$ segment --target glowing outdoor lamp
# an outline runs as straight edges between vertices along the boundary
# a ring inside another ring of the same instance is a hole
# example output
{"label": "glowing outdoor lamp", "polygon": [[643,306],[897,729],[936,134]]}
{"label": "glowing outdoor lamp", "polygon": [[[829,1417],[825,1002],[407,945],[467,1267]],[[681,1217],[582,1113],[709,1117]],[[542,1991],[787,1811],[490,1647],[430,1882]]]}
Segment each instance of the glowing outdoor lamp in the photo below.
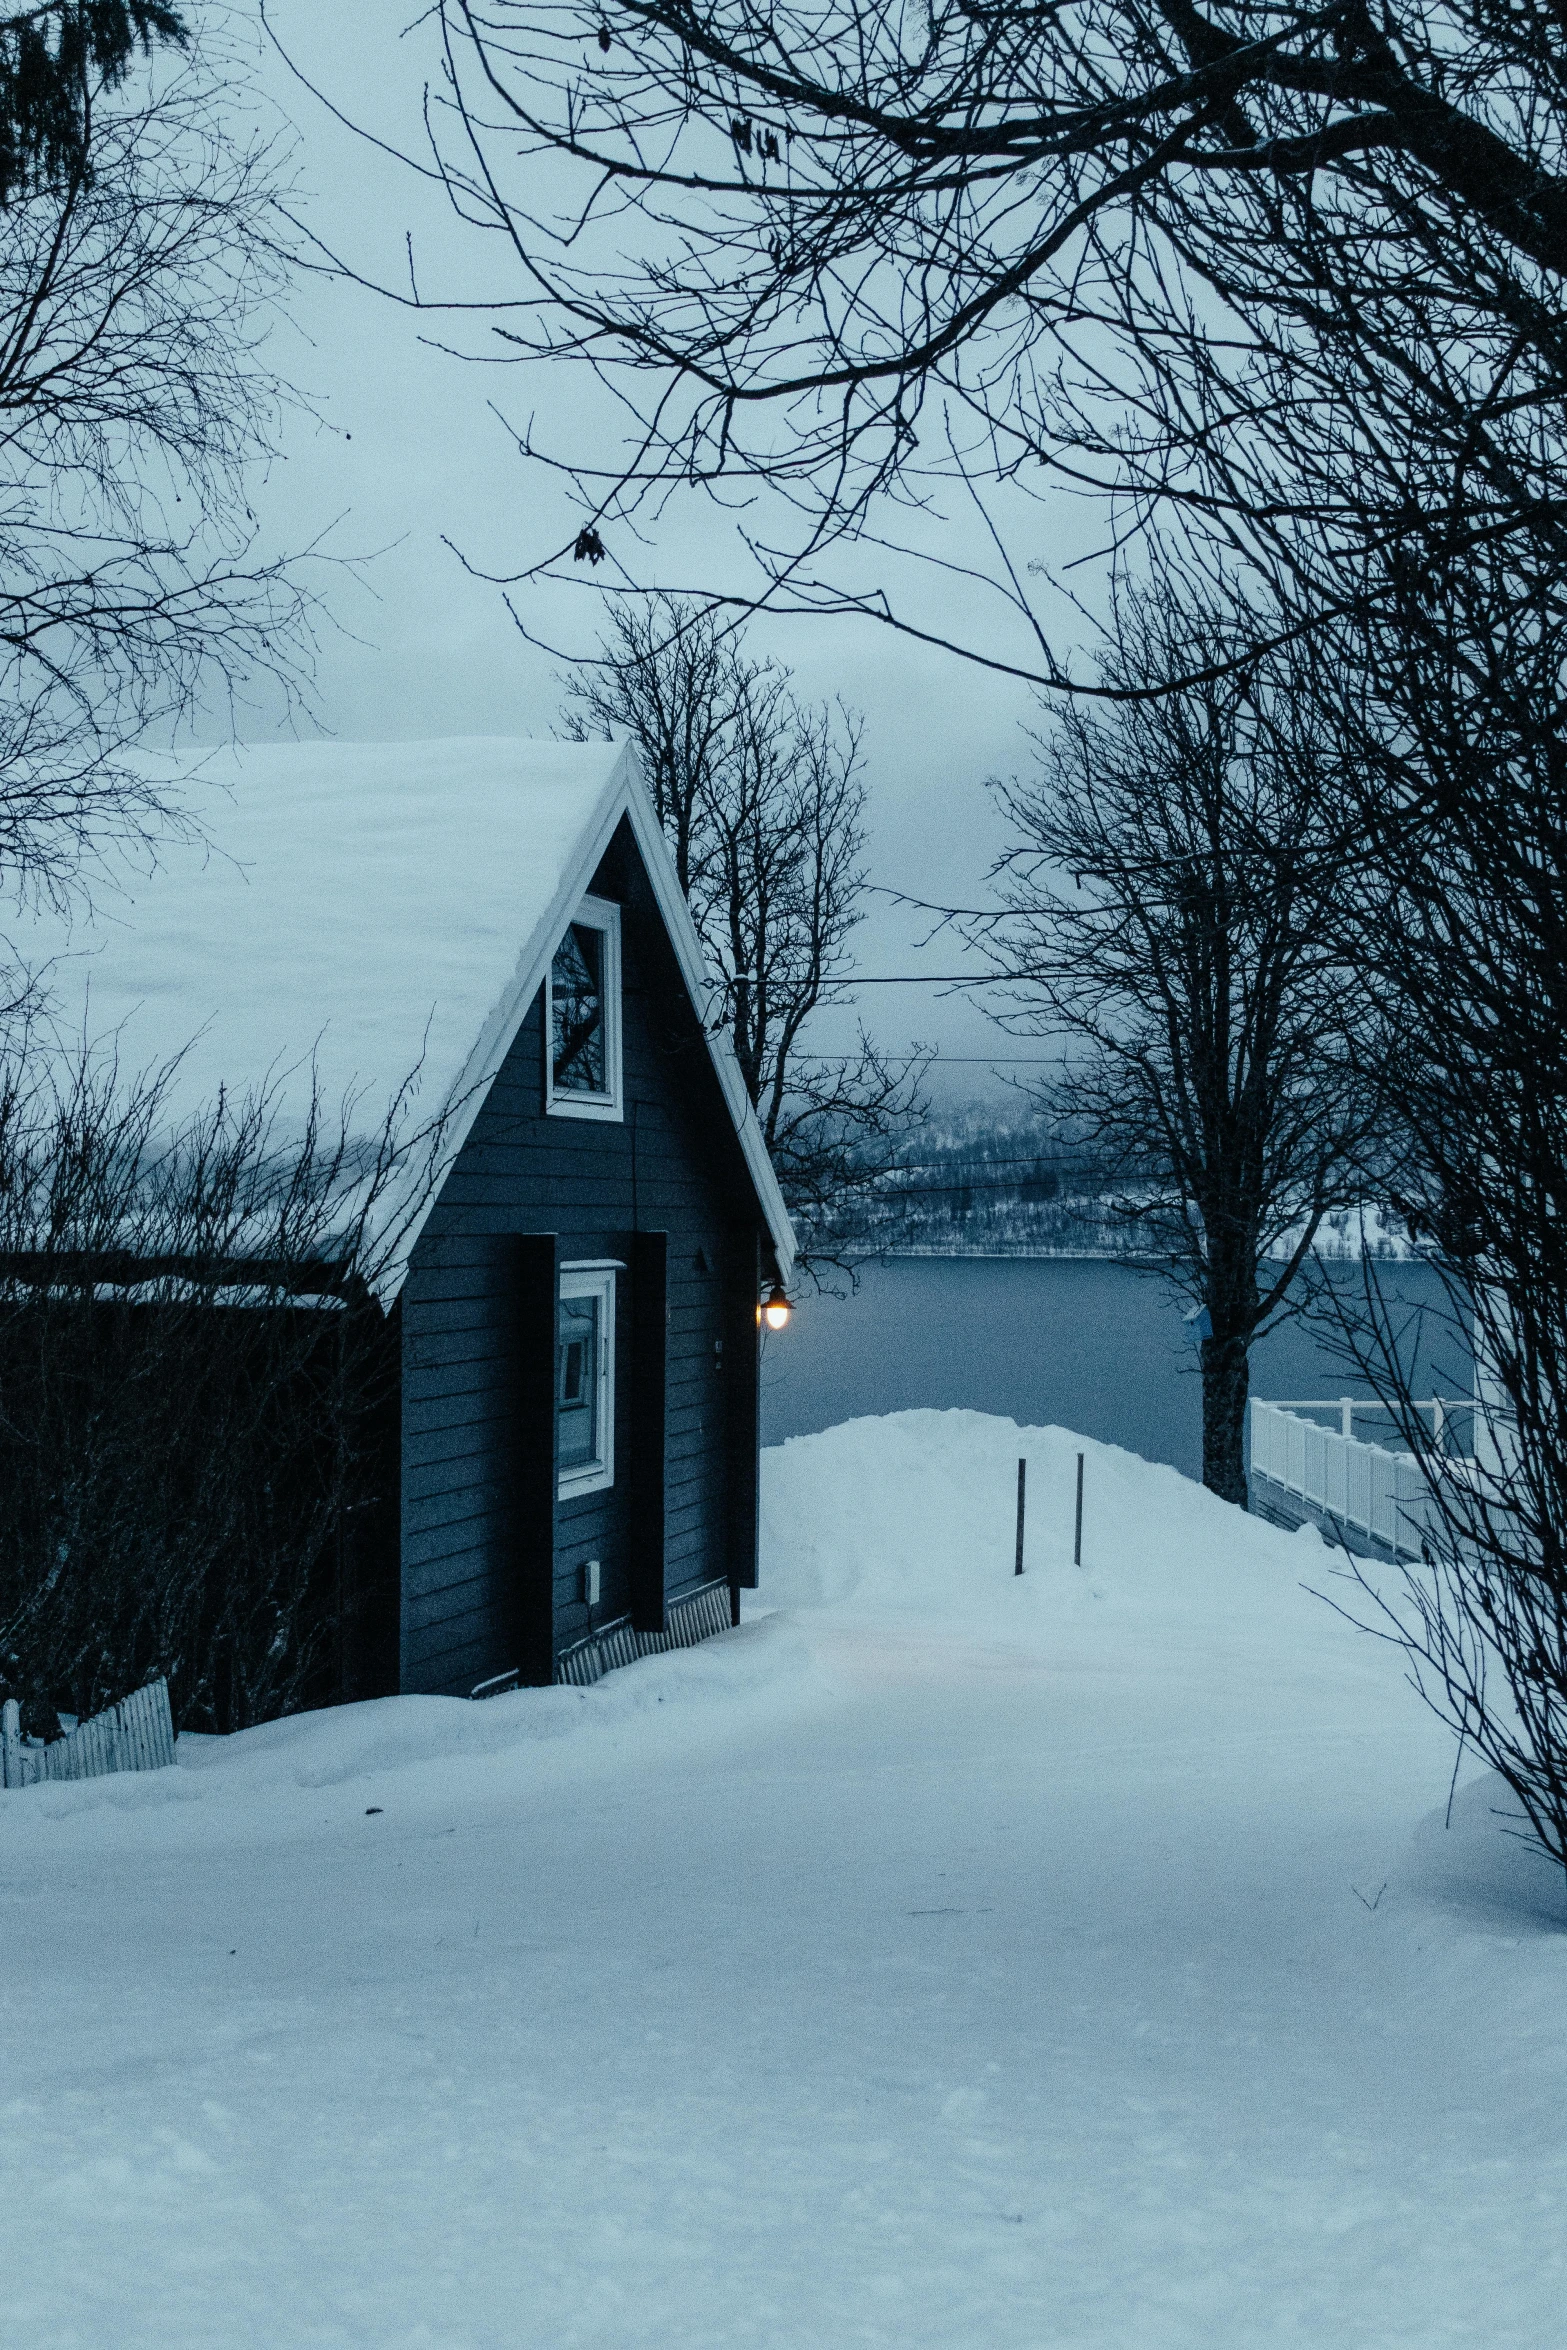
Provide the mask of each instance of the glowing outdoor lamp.
{"label": "glowing outdoor lamp", "polygon": [[761,1305],[760,1316],[770,1330],[781,1331],[787,1327],[792,1311],[791,1304],[781,1283],[775,1280],[769,1289]]}

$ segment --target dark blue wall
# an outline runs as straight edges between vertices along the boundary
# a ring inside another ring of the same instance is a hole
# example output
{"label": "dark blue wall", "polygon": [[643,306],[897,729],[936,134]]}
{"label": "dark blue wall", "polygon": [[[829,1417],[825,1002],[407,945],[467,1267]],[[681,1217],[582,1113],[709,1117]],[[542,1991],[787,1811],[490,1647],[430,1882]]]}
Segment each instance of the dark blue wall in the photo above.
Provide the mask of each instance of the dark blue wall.
{"label": "dark blue wall", "polygon": [[[668,1598],[733,1571],[732,1458],[755,1438],[754,1380],[734,1357],[736,1327],[754,1333],[754,1289],[738,1314],[724,1287],[738,1232],[754,1232],[758,1211],[726,1106],[631,837],[623,825],[591,888],[622,905],[624,1124],[545,1116],[542,990],[522,1027],[422,1234],[403,1294],[401,1688],[459,1694],[516,1664],[515,1447],[547,1442],[547,1431],[517,1423],[515,1348],[551,1340],[517,1328],[503,1263],[506,1235],[554,1233],[559,1259],[626,1259],[617,1283],[616,1480],[609,1492],[564,1500],[555,1510],[552,1633],[554,1652],[631,1610],[631,1337],[638,1303],[630,1265],[635,1230],[668,1233],[667,1383],[665,1392],[666,1592]],[[580,1595],[582,1563],[596,1555],[604,1567],[601,1603],[591,1619]],[[715,1343],[728,1332],[728,1366]]]}

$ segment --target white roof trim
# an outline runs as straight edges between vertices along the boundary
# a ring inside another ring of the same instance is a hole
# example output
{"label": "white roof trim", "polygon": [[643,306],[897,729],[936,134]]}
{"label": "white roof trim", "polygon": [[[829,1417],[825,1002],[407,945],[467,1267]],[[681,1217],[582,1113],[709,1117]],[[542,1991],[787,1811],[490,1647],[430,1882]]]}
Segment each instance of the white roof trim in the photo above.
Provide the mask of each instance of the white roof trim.
{"label": "white roof trim", "polygon": [[722,1013],[721,998],[708,976],[700,943],[671,855],[637,766],[633,765],[627,797],[627,812],[668,933],[677,955],[694,1010],[703,1027],[707,1042],[777,1254],[779,1275],[787,1283],[797,1251],[795,1237],[773,1166]]}
{"label": "white roof trim", "polygon": [[[674,863],[642,779],[638,754],[629,742],[621,750],[547,911],[521,952],[513,981],[483,1027],[449,1095],[450,1118],[442,1134],[438,1170],[426,1173],[423,1200],[410,1216],[399,1243],[390,1294],[401,1287],[414,1248],[546,976],[558,944],[606,852],[622,817],[628,818],[694,1011],[699,1022],[785,1282],[792,1271],[797,1244],[777,1179],[726,1028],[716,1018],[715,993]],[[388,1221],[395,1221],[395,1203],[389,1203]]]}

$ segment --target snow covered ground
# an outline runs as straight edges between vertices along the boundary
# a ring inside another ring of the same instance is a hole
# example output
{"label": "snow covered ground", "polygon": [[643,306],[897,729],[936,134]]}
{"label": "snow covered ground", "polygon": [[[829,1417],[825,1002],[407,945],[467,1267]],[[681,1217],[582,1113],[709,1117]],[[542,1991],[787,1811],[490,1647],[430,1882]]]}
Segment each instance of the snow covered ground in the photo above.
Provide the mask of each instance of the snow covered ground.
{"label": "snow covered ground", "polygon": [[[1397,1660],[1301,1591],[1333,1564],[1314,1535],[1286,1537],[1220,1506],[1172,1472],[1087,1444],[1084,1570],[1070,1566],[1073,1437],[964,1413],[910,1413],[798,1440],[766,1457],[765,1591],[739,1634],[572,1689],[467,1704],[401,1699],[183,1746],[179,1770],[0,1797],[0,2337],[61,2350],[572,2350],[584,2346],[1070,2350],[1558,2344],[1567,2271],[1567,1913],[1556,1878],[1500,1832],[1489,1782],[1463,1787],[1443,1832],[1451,1746],[1401,1683]],[[1015,1459],[1029,1457],[1030,1572],[1011,1576]]]}

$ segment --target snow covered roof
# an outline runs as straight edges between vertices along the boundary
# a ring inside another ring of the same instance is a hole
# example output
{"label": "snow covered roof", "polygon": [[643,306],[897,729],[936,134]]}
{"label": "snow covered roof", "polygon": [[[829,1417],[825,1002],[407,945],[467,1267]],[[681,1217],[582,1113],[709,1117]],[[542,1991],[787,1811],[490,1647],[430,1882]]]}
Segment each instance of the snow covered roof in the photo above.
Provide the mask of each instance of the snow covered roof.
{"label": "snow covered roof", "polygon": [[94,872],[91,908],[66,920],[46,912],[7,927],[24,962],[45,971],[54,1021],[63,1040],[115,1038],[122,1069],[153,1069],[183,1053],[174,1100],[183,1107],[270,1083],[281,1114],[306,1107],[313,1083],[327,1106],[354,1094],[370,1131],[418,1066],[418,1119],[449,1111],[441,1158],[450,1165],[543,979],[559,939],[622,817],[629,819],[708,1045],[783,1271],[793,1261],[793,1233],[727,1034],[711,1032],[708,976],[687,907],[630,746],[489,738],[415,742],[254,745],[164,767],[205,836],[161,842],[155,860],[122,853]]}

